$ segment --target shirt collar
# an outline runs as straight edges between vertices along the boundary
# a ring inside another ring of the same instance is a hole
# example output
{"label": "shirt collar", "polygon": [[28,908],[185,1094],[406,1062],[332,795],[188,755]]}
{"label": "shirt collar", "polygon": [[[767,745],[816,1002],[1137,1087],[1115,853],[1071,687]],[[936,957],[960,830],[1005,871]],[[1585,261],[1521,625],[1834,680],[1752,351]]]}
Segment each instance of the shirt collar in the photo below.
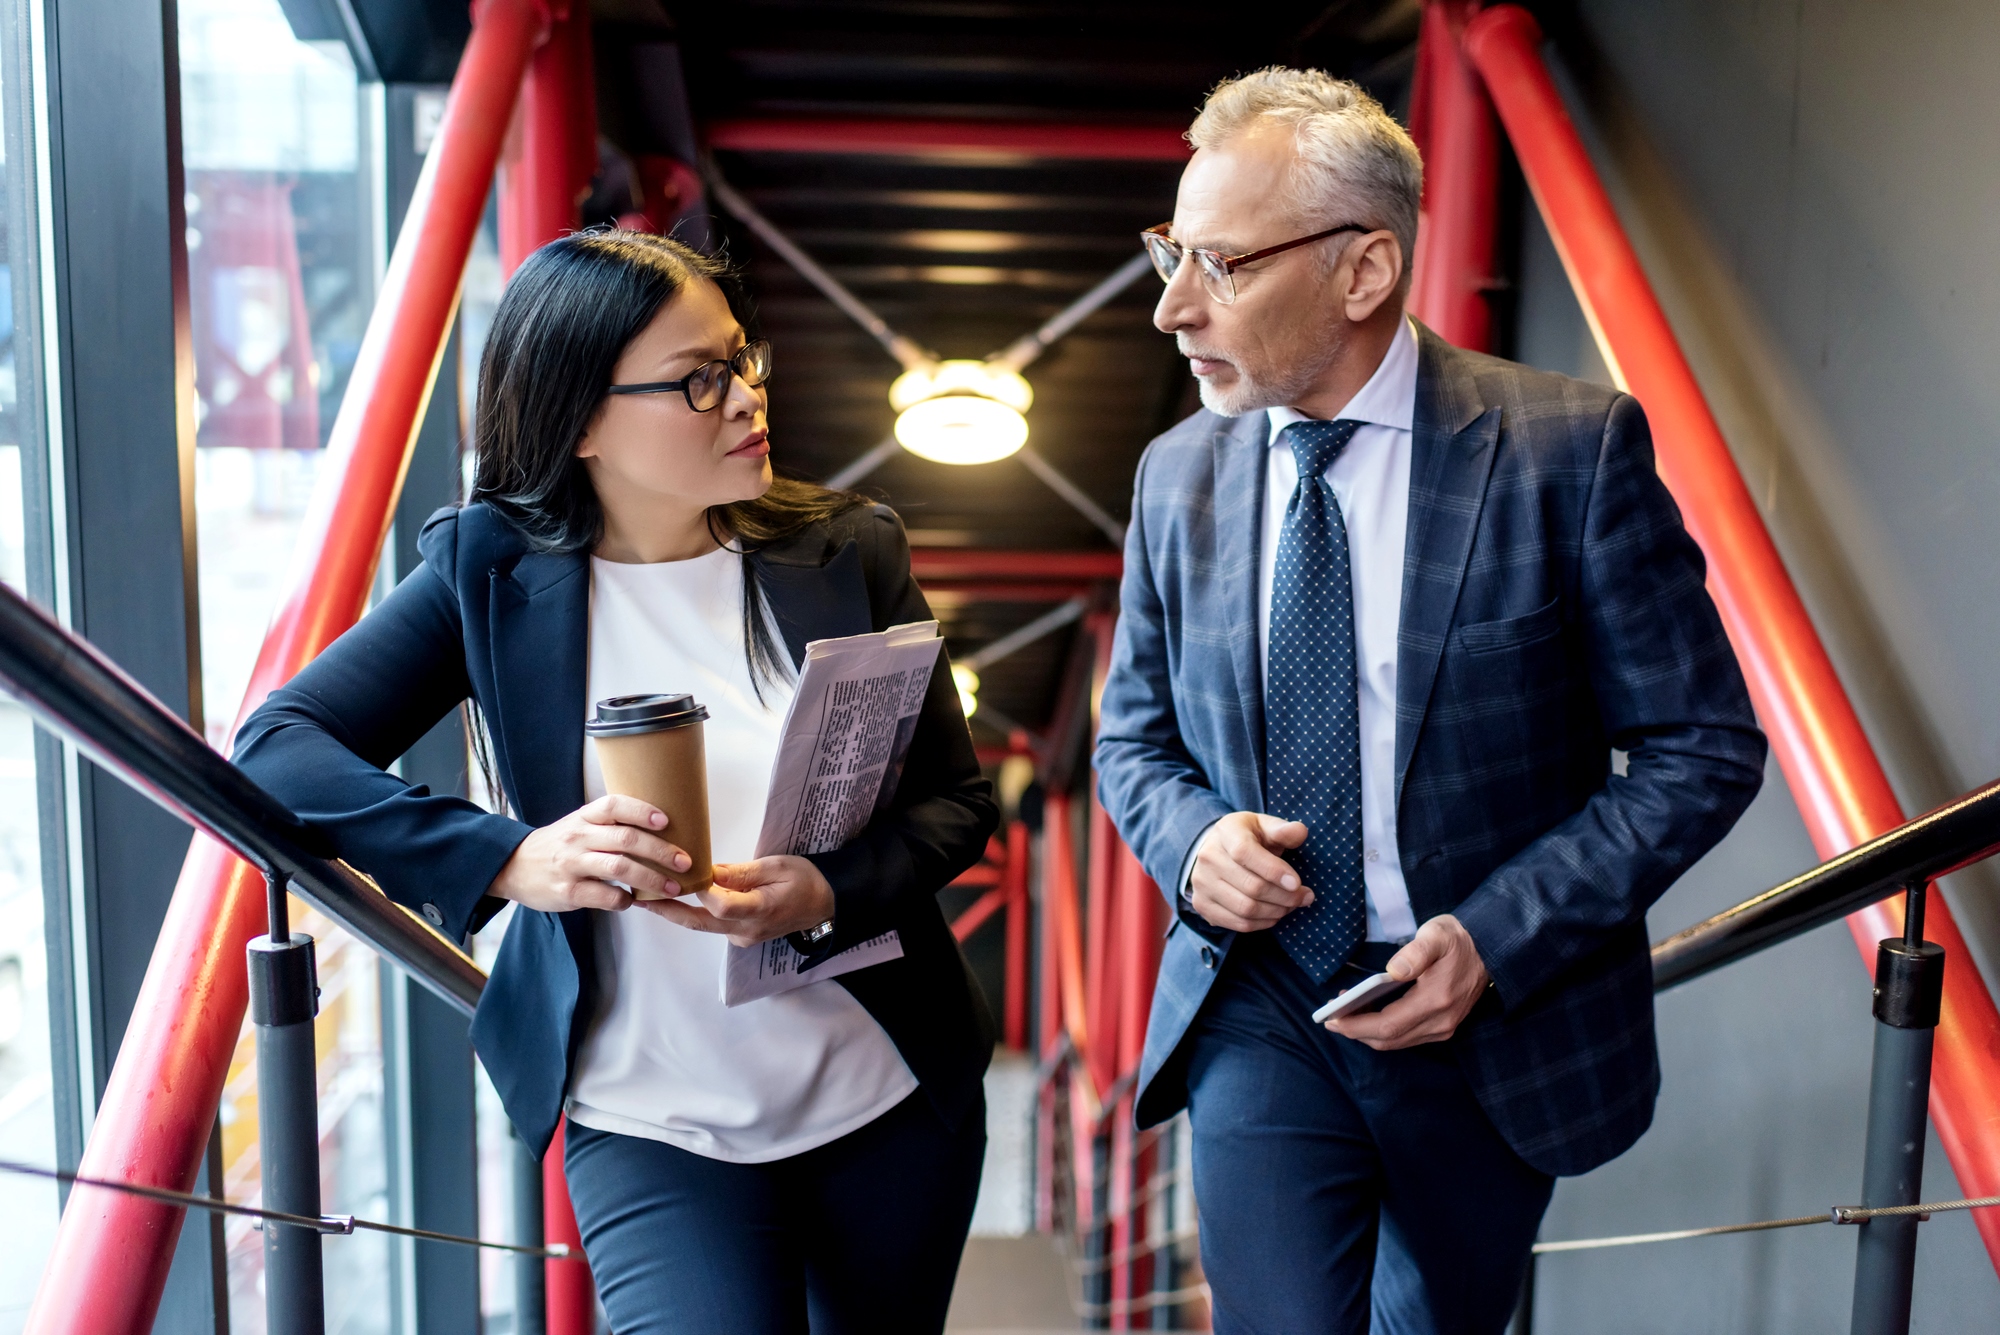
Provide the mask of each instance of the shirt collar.
{"label": "shirt collar", "polygon": [[[1414,330],[1407,317],[1400,321],[1389,348],[1370,379],[1337,416],[1403,431],[1413,431],[1419,357]],[[1290,407],[1267,408],[1272,440],[1288,425],[1310,418]]]}

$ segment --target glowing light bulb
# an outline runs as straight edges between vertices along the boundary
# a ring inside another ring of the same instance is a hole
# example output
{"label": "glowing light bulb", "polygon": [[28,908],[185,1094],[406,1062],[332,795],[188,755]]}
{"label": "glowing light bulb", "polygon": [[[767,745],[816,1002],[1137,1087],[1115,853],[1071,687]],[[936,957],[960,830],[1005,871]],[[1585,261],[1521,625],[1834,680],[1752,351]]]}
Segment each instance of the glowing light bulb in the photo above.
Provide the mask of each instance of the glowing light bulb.
{"label": "glowing light bulb", "polygon": [[952,673],[964,716],[969,720],[977,710],[977,692],[981,683],[977,672],[971,668],[960,664],[953,664]]}
{"label": "glowing light bulb", "polygon": [[963,465],[991,462],[1011,455],[1024,445],[1030,431],[1023,415],[1033,401],[1033,390],[1015,370],[997,364],[968,360],[950,360],[905,372],[891,385],[890,402],[899,413],[894,432],[899,443],[912,453],[935,462]]}

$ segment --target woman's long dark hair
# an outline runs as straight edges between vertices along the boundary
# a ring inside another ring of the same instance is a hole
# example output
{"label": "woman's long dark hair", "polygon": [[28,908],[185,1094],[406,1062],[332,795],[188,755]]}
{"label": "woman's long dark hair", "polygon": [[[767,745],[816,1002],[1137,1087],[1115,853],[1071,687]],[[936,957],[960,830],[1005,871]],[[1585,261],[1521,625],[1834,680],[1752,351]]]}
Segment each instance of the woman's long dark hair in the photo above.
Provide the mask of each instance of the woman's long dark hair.
{"label": "woman's long dark hair", "polygon": [[[568,553],[592,550],[603,535],[603,509],[576,448],[604,402],[615,364],[630,343],[685,286],[697,280],[716,284],[746,328],[751,324],[740,282],[730,266],[674,240],[638,232],[601,230],[565,236],[534,251],[511,278],[495,311],[481,358],[474,432],[476,464],[471,501],[486,503],[510,522],[539,551]],[[745,642],[753,683],[789,677],[792,665],[773,640],[751,553],[863,503],[863,497],[780,476],[760,498],[710,508],[706,519],[719,545],[743,553]]]}

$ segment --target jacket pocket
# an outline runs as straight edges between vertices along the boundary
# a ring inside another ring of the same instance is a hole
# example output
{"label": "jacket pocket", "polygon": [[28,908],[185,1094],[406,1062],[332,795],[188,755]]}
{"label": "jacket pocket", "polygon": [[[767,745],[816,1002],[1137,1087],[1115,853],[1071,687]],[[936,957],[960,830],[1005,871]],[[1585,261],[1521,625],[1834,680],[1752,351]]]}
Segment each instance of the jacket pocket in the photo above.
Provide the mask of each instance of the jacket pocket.
{"label": "jacket pocket", "polygon": [[1547,603],[1523,615],[1460,626],[1457,631],[1458,641],[1467,652],[1478,654],[1515,648],[1553,636],[1561,628],[1562,618],[1559,598],[1551,598]]}

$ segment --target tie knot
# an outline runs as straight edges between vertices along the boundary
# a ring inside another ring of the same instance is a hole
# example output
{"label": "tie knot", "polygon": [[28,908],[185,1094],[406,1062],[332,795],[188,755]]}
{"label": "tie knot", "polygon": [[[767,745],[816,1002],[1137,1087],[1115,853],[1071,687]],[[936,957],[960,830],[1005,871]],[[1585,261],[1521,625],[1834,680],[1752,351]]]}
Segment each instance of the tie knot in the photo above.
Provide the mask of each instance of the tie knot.
{"label": "tie knot", "polygon": [[1356,420],[1337,419],[1332,421],[1311,420],[1296,422],[1285,427],[1281,435],[1290,445],[1298,466],[1298,475],[1301,481],[1320,476],[1352,440],[1362,423]]}

